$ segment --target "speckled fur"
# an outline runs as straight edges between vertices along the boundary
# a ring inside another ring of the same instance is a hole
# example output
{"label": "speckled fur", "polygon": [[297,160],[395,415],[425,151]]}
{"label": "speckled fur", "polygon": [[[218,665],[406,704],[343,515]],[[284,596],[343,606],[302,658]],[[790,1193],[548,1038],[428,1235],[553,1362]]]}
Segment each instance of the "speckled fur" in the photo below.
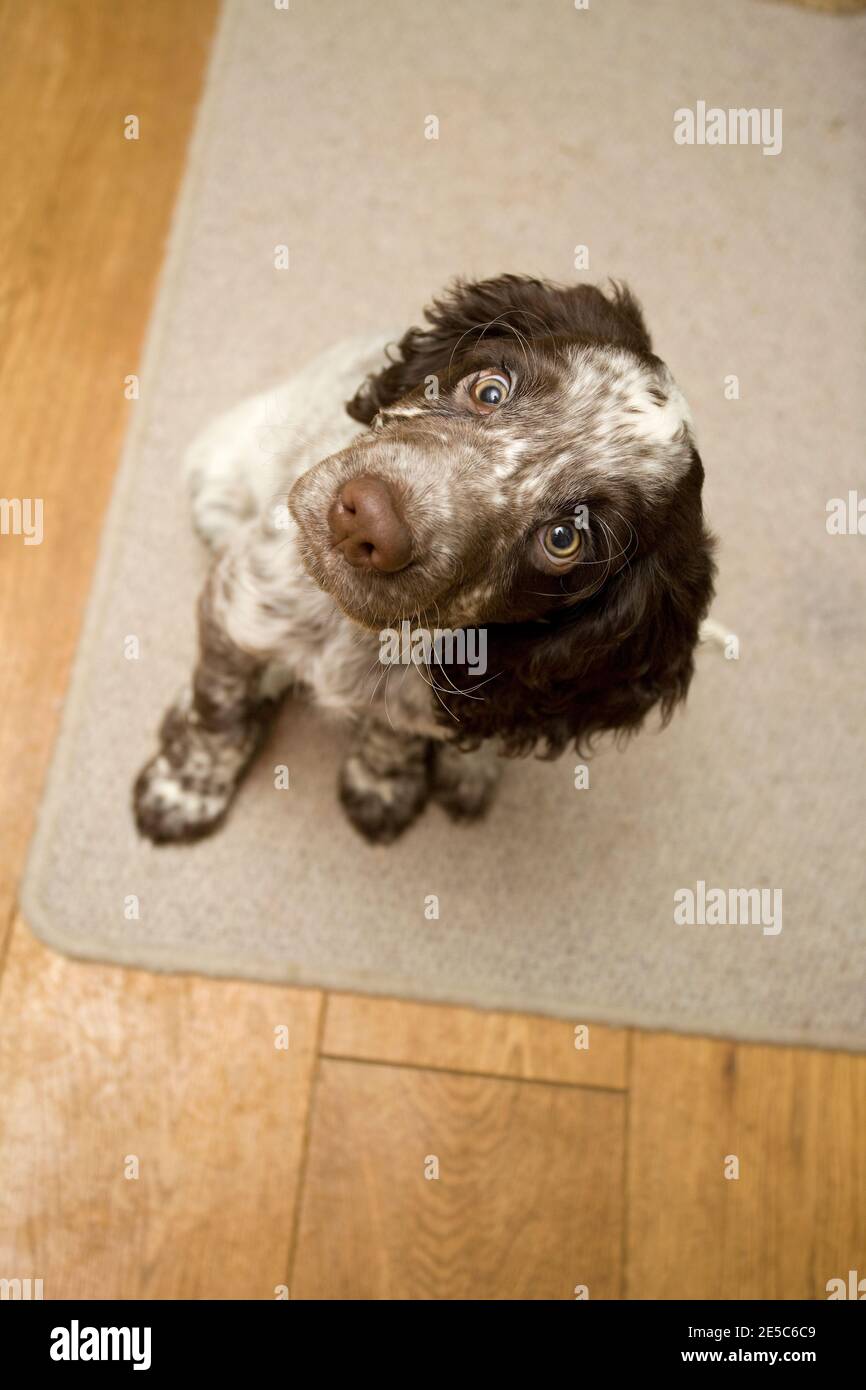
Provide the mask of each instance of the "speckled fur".
{"label": "speckled fur", "polygon": [[[601,728],[635,728],[655,702],[666,713],[687,690],[697,629],[711,594],[712,563],[700,511],[701,469],[685,402],[663,363],[652,354],[639,309],[627,292],[557,287],[509,276],[456,288],[428,310],[428,327],[409,330],[387,359],[381,341],[346,343],[321,356],[287,385],[247,401],[208,428],[190,448],[187,465],[195,527],[215,555],[200,609],[200,652],[190,689],[173,707],[162,726],[159,751],[139,776],[133,796],[139,828],[157,843],[195,838],[219,825],[266,725],[273,704],[263,696],[291,682],[334,716],[355,721],[353,744],[341,778],[340,798],[355,826],[371,840],[389,841],[415,818],[431,795],[457,817],[483,813],[496,785],[490,757],[501,741],[511,753],[540,742],[553,751]],[[394,575],[352,569],[333,546],[326,514],[341,485],[364,472],[385,478],[396,494],[414,542],[412,564]],[[411,666],[385,669],[378,663],[379,632],[407,618],[427,627],[485,626],[492,636],[496,664],[482,695],[461,680]],[[539,525],[585,503],[593,515],[580,564],[555,577],[539,568],[532,538]],[[466,373],[491,367],[508,372],[515,388],[505,406],[483,420],[463,407]],[[600,664],[593,670],[593,651],[605,653],[604,697]],[[484,751],[461,754],[454,741]]]}

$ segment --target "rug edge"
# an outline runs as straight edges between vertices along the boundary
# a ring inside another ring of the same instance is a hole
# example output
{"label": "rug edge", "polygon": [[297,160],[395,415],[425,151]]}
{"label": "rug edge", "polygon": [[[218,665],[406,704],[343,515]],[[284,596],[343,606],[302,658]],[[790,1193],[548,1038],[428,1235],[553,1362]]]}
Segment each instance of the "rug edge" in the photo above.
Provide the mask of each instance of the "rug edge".
{"label": "rug edge", "polygon": [[[139,405],[127,427],[101,529],[98,552],[66,689],[57,733],[52,747],[17,895],[18,906],[25,919],[37,914],[34,899],[53,837],[59,790],[71,759],[72,736],[78,725],[78,713],[87,692],[87,673],[105,605],[112,592],[111,578],[119,548],[120,528],[115,525],[122,514],[134,475],[134,466],[150,415],[155,394],[150,388],[155,378],[160,347],[172,298],[171,293],[181,267],[183,250],[200,185],[201,155],[212,127],[217,94],[230,49],[230,39],[241,9],[239,0],[222,0],[191,137],[188,144],[176,199],[172,212],[165,255],[157,278],[142,351],[139,375],[142,386]],[[50,945],[51,932],[35,933]]]}
{"label": "rug edge", "polygon": [[55,932],[50,914],[44,913],[28,887],[21,897],[20,916],[27,929],[45,945],[72,960],[171,975],[192,975],[219,980],[236,980],[279,987],[355,994],[365,998],[393,999],[430,1006],[468,1008],[481,1012],[506,1012],[568,1022],[582,1023],[754,1045],[809,1048],[857,1055],[866,1053],[866,1036],[841,1031],[800,1029],[766,1032],[747,1023],[735,1030],[712,1029],[706,1022],[684,1018],[674,1023],[647,1012],[632,1010],[627,1020],[615,1010],[592,1005],[586,1009],[573,1002],[524,995],[512,997],[506,994],[482,1000],[462,997],[458,991],[417,992],[411,980],[395,976],[377,976],[377,989],[366,988],[365,972],[325,969],[313,981],[302,968],[289,967],[276,973],[269,962],[221,960],[209,953],[205,964],[197,947],[179,949],[152,942],[143,950],[112,945],[110,958],[96,938],[77,938],[73,948],[61,932]]}

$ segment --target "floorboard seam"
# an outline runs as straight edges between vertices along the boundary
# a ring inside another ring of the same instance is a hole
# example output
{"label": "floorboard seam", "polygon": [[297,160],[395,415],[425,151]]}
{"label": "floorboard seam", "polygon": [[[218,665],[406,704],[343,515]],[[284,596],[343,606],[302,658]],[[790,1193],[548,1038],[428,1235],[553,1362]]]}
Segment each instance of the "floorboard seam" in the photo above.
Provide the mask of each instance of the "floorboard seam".
{"label": "floorboard seam", "polygon": [[346,1053],[321,1052],[321,1059],[351,1064],[394,1068],[406,1070],[434,1072],[440,1074],[471,1077],[502,1082],[517,1082],[529,1085],[542,1085],[571,1090],[580,1090],[612,1094],[622,1096],[627,1093],[625,1086],[601,1085],[588,1081],[567,1081],[553,1078],[533,1077],[510,1073],[501,1073],[468,1068],[452,1067],[419,1062],[401,1061],[385,1058],[361,1057]]}
{"label": "floorboard seam", "polygon": [[287,1279],[290,1299],[300,1234],[301,1217],[307,1176],[316,1101],[322,1061],[328,1059],[322,1050],[326,1027],[329,993],[323,991],[317,1023],[309,1088],[297,1182],[295,1203],[287,1255]]}

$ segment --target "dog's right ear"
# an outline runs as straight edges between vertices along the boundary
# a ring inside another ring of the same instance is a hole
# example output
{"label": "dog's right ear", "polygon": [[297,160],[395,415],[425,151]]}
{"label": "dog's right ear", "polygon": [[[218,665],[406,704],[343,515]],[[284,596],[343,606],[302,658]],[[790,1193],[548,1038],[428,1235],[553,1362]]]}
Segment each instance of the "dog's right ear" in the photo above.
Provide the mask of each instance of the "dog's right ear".
{"label": "dog's right ear", "polygon": [[467,349],[478,338],[469,331],[471,323],[460,309],[460,302],[469,286],[458,285],[424,311],[430,323],[430,328],[411,327],[396,344],[390,343],[385,351],[390,360],[388,366],[366,378],[352,399],[346,403],[347,414],[362,424],[369,425],[379,411],[386,409],[424,383],[428,377],[441,375],[448,367],[465,339]]}
{"label": "dog's right ear", "polygon": [[[415,344],[415,340],[420,338],[423,330],[411,328],[395,347],[400,356],[391,358],[389,366],[368,376],[351,399],[344,404],[349,416],[365,425],[369,425],[379,411],[387,408],[412,390],[429,372],[418,370],[423,353]],[[396,349],[392,343],[385,350],[389,356]]]}
{"label": "dog's right ear", "polygon": [[375,415],[425,383],[427,377],[444,375],[464,351],[468,351],[482,338],[499,338],[509,335],[531,340],[547,337],[621,345],[639,353],[650,353],[651,345],[639,305],[627,288],[613,281],[608,295],[592,285],[563,286],[525,276],[506,275],[475,282],[459,280],[424,311],[428,326],[410,328],[392,350],[393,355],[387,368],[369,376],[346,406],[349,416],[363,424],[370,424]]}

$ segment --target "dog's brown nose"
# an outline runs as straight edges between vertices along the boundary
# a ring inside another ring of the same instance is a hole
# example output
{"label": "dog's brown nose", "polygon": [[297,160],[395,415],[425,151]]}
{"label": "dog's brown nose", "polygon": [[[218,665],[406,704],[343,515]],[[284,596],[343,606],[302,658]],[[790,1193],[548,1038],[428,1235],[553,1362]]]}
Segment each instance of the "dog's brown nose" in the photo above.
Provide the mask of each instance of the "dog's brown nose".
{"label": "dog's brown nose", "polygon": [[411,558],[411,535],[403,519],[397,500],[387,483],[379,478],[364,474],[352,479],[342,487],[328,514],[329,526],[335,545],[353,567],[373,569],[387,574],[406,568]]}

